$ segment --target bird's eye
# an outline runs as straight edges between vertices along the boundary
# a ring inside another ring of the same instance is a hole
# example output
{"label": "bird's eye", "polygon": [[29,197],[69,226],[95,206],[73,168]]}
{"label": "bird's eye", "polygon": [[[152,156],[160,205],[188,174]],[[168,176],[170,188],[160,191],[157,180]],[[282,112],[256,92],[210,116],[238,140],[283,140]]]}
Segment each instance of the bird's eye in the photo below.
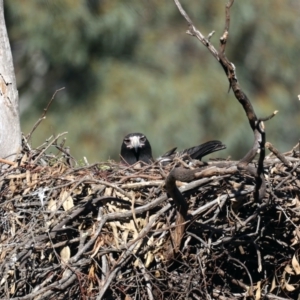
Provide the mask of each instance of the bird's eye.
{"label": "bird's eye", "polygon": [[140,138],[140,142],[145,142],[146,141],[146,137],[145,136],[141,136]]}
{"label": "bird's eye", "polygon": [[130,143],[130,139],[129,138],[125,138],[124,141],[125,144],[129,144]]}

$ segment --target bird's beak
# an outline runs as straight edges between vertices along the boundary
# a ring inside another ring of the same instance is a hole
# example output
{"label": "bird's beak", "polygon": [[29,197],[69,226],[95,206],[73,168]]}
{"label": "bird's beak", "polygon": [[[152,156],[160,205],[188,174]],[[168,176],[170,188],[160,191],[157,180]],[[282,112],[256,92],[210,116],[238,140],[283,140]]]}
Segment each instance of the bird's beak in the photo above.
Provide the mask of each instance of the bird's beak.
{"label": "bird's beak", "polygon": [[140,143],[139,137],[135,136],[134,135],[131,139],[131,145],[133,149],[134,147],[136,153],[137,151],[138,153],[138,148],[141,146]]}

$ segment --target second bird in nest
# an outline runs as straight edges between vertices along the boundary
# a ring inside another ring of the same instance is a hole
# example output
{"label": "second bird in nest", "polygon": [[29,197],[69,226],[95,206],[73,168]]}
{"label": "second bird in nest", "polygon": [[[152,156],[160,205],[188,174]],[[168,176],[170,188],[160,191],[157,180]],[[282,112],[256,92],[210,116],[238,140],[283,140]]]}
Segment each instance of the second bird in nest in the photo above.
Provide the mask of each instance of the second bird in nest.
{"label": "second bird in nest", "polygon": [[[132,165],[139,161],[149,164],[155,161],[152,155],[152,151],[150,143],[145,135],[141,133],[130,133],[124,137],[121,148],[121,162],[126,163]],[[221,142],[216,140],[212,140],[194,147],[189,148],[179,152],[175,152],[177,148],[174,148],[162,155],[156,160],[164,164],[169,163],[173,161],[174,157],[180,157],[184,156],[188,157],[192,159],[196,159],[201,160],[201,158],[213,152],[225,149],[227,147]]]}

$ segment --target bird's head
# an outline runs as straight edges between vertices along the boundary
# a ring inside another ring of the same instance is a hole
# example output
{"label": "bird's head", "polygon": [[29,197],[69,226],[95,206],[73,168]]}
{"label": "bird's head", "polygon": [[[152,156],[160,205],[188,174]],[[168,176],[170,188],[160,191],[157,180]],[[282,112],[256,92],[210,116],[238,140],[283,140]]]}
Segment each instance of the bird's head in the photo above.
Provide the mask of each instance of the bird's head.
{"label": "bird's head", "polygon": [[147,139],[145,135],[138,133],[128,134],[124,139],[123,142],[127,149],[132,149],[136,152],[138,152],[141,148],[145,147],[145,146]]}
{"label": "bird's head", "polygon": [[131,165],[138,161],[142,161],[146,163],[150,163],[153,160],[151,146],[147,138],[144,134],[140,133],[130,133],[124,137],[123,142],[121,148],[121,156],[124,161]]}

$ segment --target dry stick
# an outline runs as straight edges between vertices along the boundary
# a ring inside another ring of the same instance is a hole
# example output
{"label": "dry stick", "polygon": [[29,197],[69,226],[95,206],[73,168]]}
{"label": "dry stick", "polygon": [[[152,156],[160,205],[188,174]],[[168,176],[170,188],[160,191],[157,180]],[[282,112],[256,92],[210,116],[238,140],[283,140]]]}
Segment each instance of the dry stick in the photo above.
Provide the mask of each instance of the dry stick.
{"label": "dry stick", "polygon": [[[212,166],[224,171],[219,174],[225,173],[224,172],[225,170],[224,169],[229,167],[233,168],[233,167],[237,168],[238,161],[208,161],[207,163],[210,167]],[[267,156],[264,162],[264,165],[265,167],[276,164],[280,162],[280,159],[276,158],[271,158],[268,156]],[[292,163],[297,162],[300,160],[298,159],[300,158],[284,156],[287,161]],[[284,153],[284,155],[287,155],[287,153]],[[238,173],[237,171],[236,169],[236,173]],[[255,164],[253,163],[252,163],[253,165]],[[227,174],[227,169],[226,172]]]}
{"label": "dry stick", "polygon": [[[156,176],[147,175],[143,174],[135,174],[137,173],[130,175],[122,177],[122,179],[118,182],[121,183],[122,183],[126,181],[131,179],[132,178],[144,178],[150,180],[159,180],[160,177]],[[145,184],[148,182],[142,182]]]}
{"label": "dry stick", "polygon": [[287,182],[289,178],[290,178],[294,175],[292,175],[294,171],[298,168],[300,164],[299,159],[298,160],[298,161],[294,166],[292,170],[291,170],[289,175],[280,182],[274,189],[275,190],[279,189],[283,183]]}
{"label": "dry stick", "polygon": [[[217,178],[221,178],[220,175],[230,175],[237,174],[238,172],[237,166],[235,165],[231,166],[224,168],[225,167],[220,168],[215,166],[210,166],[210,167],[203,170],[195,173],[195,178],[200,178],[204,177],[205,178],[217,175],[218,176],[220,176]],[[226,176],[222,177],[224,178]]]}
{"label": "dry stick", "polygon": [[[225,278],[228,277],[231,281],[234,284],[242,288],[246,291],[250,290],[249,289],[249,286],[244,283],[243,282],[232,277],[232,276],[221,269],[219,269],[221,268],[217,269],[217,274],[218,274],[223,277]],[[226,299],[228,299],[227,297]]]}
{"label": "dry stick", "polygon": [[[80,181],[76,181],[75,185],[68,191],[67,195],[58,201],[57,202],[55,211],[52,212],[48,218],[49,219],[51,220],[60,208],[68,198],[69,197],[71,196],[74,190],[84,182],[86,181],[86,177],[84,177],[79,180]],[[69,209],[67,213],[66,211],[65,214],[68,214],[68,212],[70,213],[70,211]],[[64,216],[61,216],[60,219],[64,218]],[[54,225],[53,223],[52,225]],[[74,207],[75,209],[75,206]]]}
{"label": "dry stick", "polygon": [[[43,288],[39,289],[34,289],[34,291],[26,296],[22,297],[12,298],[9,299],[14,300],[28,300],[33,299],[42,293],[46,293],[42,295],[44,300],[45,299],[53,293],[52,288],[55,292],[55,290],[60,289],[64,289],[76,280],[76,276],[72,271],[68,270],[67,271],[66,273],[65,273],[63,278]],[[77,268],[75,269],[80,269],[78,268]]]}
{"label": "dry stick", "polygon": [[[265,142],[265,136],[263,123],[259,120],[254,122],[254,135],[255,139],[253,147],[249,151],[239,162],[237,166],[239,170],[243,170],[255,177],[256,183],[254,193],[254,198],[256,202],[261,202],[264,196],[266,191],[266,187],[265,180],[263,172],[264,167],[263,165],[265,154],[265,150],[264,146]],[[258,162],[258,168],[248,165],[255,157],[258,152],[260,154]]]}
{"label": "dry stick", "polygon": [[256,250],[258,264],[258,268],[257,269],[259,273],[262,271],[262,263],[261,256],[261,252],[258,246],[255,242],[256,241],[252,241],[253,244]]}
{"label": "dry stick", "polygon": [[[264,149],[265,139],[264,129],[261,121],[257,119],[253,108],[250,101],[240,88],[235,73],[235,69],[225,56],[225,48],[227,41],[229,31],[230,17],[229,11],[234,1],[232,0],[226,5],[226,20],[224,33],[220,40],[221,46],[220,51],[217,53],[215,49],[211,44],[209,40],[204,37],[195,27],[192,22],[192,21],[183,9],[179,1],[173,0],[181,13],[187,21],[189,25],[189,29],[188,33],[198,38],[210,51],[221,64],[228,77],[231,86],[236,97],[243,106],[254,134],[255,139],[253,147],[247,154],[238,164],[238,169],[242,169],[246,170],[256,177],[256,186],[254,196],[257,201],[261,200],[264,196],[266,188],[263,173],[263,163],[265,155]],[[177,215],[176,224],[183,224],[186,220],[188,205],[184,198],[176,186],[175,182],[179,177],[183,177],[185,182],[193,179],[197,170],[186,170],[182,168],[175,168],[170,173],[166,180],[166,188],[168,192],[173,199],[177,208]],[[175,253],[179,249],[184,232],[186,226],[182,225],[177,227],[175,231]],[[260,156],[257,169],[248,166],[259,150]]]}
{"label": "dry stick", "polygon": [[178,252],[181,244],[185,229],[185,223],[187,219],[188,204],[179,190],[176,185],[176,179],[179,180],[186,177],[187,174],[191,174],[191,170],[187,170],[182,168],[174,168],[169,174],[165,182],[166,189],[168,193],[172,198],[176,206],[177,214],[176,223],[176,228],[174,234],[174,247],[173,251],[176,253]]}
{"label": "dry stick", "polygon": [[[227,198],[225,197],[221,202],[221,199],[218,199],[218,203],[219,205],[215,208],[216,207],[212,208],[209,208],[211,209],[207,211],[204,215],[204,216],[214,209],[214,211],[215,211],[213,215],[210,219],[206,219],[208,220],[202,222],[202,224],[206,224],[212,222],[210,221],[216,222],[217,218],[226,202]],[[229,194],[228,197],[229,199]]]}
{"label": "dry stick", "polygon": [[286,159],[284,155],[279,152],[278,149],[277,149],[269,142],[268,141],[265,145],[265,147],[271,151],[284,165],[288,167],[292,167],[294,165]]}
{"label": "dry stick", "polygon": [[17,163],[13,162],[0,158],[0,163],[7,164],[13,166]]}
{"label": "dry stick", "polygon": [[[116,264],[115,264],[110,273],[107,277],[105,282],[102,287],[96,299],[101,300],[110,284],[115,277],[118,271],[122,266],[126,264],[126,263],[134,252],[135,247],[140,243],[140,239],[142,238],[151,230],[152,226],[162,214],[166,212],[168,208],[164,207],[155,215],[155,217],[150,220],[146,227],[141,230],[138,236],[134,241],[130,242],[131,245],[129,247],[121,256]],[[107,214],[104,218],[108,220]]]}
{"label": "dry stick", "polygon": [[[240,299],[246,299],[245,294],[247,293],[231,293],[231,298],[230,298],[226,296],[222,296],[219,294],[223,293],[224,295],[224,291],[222,290],[217,289],[213,289],[212,297],[213,296],[214,298],[212,299],[223,300]],[[291,300],[289,299],[284,299],[287,300]]]}
{"label": "dry stick", "polygon": [[[266,188],[263,173],[264,149],[264,143],[265,135],[262,120],[259,120],[256,115],[250,101],[240,87],[235,72],[235,66],[225,57],[225,49],[229,33],[230,17],[230,9],[234,1],[234,0],[229,1],[226,7],[226,17],[224,33],[220,39],[220,49],[219,53],[210,42],[209,38],[205,38],[195,27],[192,21],[182,7],[178,0],[174,0],[175,3],[180,12],[189,24],[189,29],[187,33],[199,39],[209,50],[215,58],[219,61],[227,76],[231,87],[237,99],[243,107],[249,121],[251,127],[254,133],[255,140],[252,148],[240,162],[238,165],[239,169],[247,171],[255,175],[256,181],[256,189],[254,195],[256,201],[261,201],[265,193]],[[260,153],[259,164],[257,169],[249,168],[249,164],[258,152]],[[269,117],[264,119],[266,120],[271,118],[276,114],[274,113]]]}
{"label": "dry stick", "polygon": [[[72,239],[59,242],[55,244],[49,245],[44,245],[39,247],[37,246],[34,247],[36,251],[37,250],[42,250],[53,249],[62,247],[66,245],[70,245],[71,244],[80,242],[82,240],[78,237]],[[87,236],[84,236],[84,238],[87,238]]]}
{"label": "dry stick", "polygon": [[150,300],[154,300],[153,294],[152,292],[152,288],[150,282],[150,278],[149,274],[146,273],[146,269],[144,264],[142,263],[141,259],[138,259],[139,268],[140,268],[144,277],[146,284],[146,290],[148,295],[148,299]]}
{"label": "dry stick", "polygon": [[51,147],[51,145],[53,145],[58,139],[59,138],[64,135],[68,133],[69,132],[64,132],[62,133],[57,135],[53,140],[46,148],[41,151],[41,152],[33,162],[33,164],[35,164],[45,152],[47,149]]}
{"label": "dry stick", "polygon": [[[297,142],[299,143],[295,146],[293,148],[290,152],[291,152],[291,154],[295,155],[297,151],[299,155],[300,150],[300,142]],[[298,155],[297,155],[298,158],[300,156]],[[287,153],[284,154],[289,155]]]}
{"label": "dry stick", "polygon": [[[186,225],[187,218],[188,204],[179,190],[176,185],[176,180],[186,181],[190,181],[194,179],[196,174],[200,170],[198,169],[192,170],[179,167],[180,168],[174,168],[169,174],[165,182],[166,190],[173,200],[176,206],[177,211],[176,226],[174,237],[174,247],[173,251],[176,253],[178,252],[181,244],[185,229]],[[212,180],[211,177],[209,180],[205,179],[205,182]],[[202,182],[204,180],[198,180]],[[172,257],[172,255],[169,256]]]}
{"label": "dry stick", "polygon": [[105,255],[102,255],[101,258],[102,265],[101,272],[101,280],[104,281],[107,275],[108,269],[108,263],[107,259]]}
{"label": "dry stick", "polygon": [[[254,195],[256,202],[261,201],[265,194],[266,189],[264,176],[263,175],[263,163],[265,155],[265,151],[264,147],[265,143],[265,137],[264,126],[261,119],[260,121],[256,115],[253,107],[250,101],[246,95],[240,87],[236,76],[235,69],[234,65],[229,61],[225,55],[225,50],[228,37],[229,33],[230,17],[230,9],[234,1],[235,0],[231,0],[226,6],[226,19],[224,33],[220,40],[221,45],[219,55],[221,64],[226,74],[227,74],[230,85],[237,99],[243,107],[249,121],[251,127],[253,131],[255,139],[252,149],[242,158],[238,164],[239,169],[247,171],[256,178],[256,186],[255,190]],[[249,163],[253,160],[257,153],[260,153],[258,164],[258,168],[249,167]],[[274,113],[270,116],[264,119],[266,120],[271,118],[276,114]]]}
{"label": "dry stick", "polygon": [[135,203],[135,195],[132,195],[131,200],[131,208],[133,219],[133,221],[136,231],[140,230],[139,229],[138,222],[136,216],[134,207]]}
{"label": "dry stick", "polygon": [[[100,233],[103,225],[108,221],[125,220],[132,217],[133,212],[131,210],[119,213],[111,213],[106,215],[101,218],[101,221],[95,234],[89,242],[85,244],[83,248],[78,250],[81,250],[72,258],[77,261],[81,255],[92,245]],[[79,208],[74,207],[74,211],[67,211],[63,216],[63,220],[59,224],[55,225],[49,233],[51,238],[55,238],[57,231],[77,216],[83,211],[85,210],[85,206],[89,205],[89,200],[84,206],[80,206]],[[135,214],[138,215],[143,213],[159,205],[168,198],[164,194],[150,203],[135,209]],[[97,198],[98,201],[93,204],[95,204],[99,201],[109,200],[116,201],[120,199],[113,197],[104,197],[106,196]],[[42,243],[45,239],[49,238],[47,234],[43,234],[38,237],[37,241]],[[164,208],[167,210],[172,206],[168,203]]]}
{"label": "dry stick", "polygon": [[[78,282],[78,275],[77,271],[79,272],[81,271],[80,267],[77,267],[72,270],[71,269],[65,270],[63,274],[63,278],[59,281],[55,283],[58,284],[50,290],[41,295],[42,297],[42,299],[50,299],[50,296],[54,296],[53,294],[57,292],[57,290],[62,291],[66,290],[66,288],[72,284],[74,285],[75,280],[77,279]],[[83,296],[82,299],[85,299]],[[80,281],[79,284],[80,286]]]}
{"label": "dry stick", "polygon": [[[125,220],[132,217],[132,212],[130,209],[129,211],[118,213],[110,213],[102,217],[97,229],[92,239],[88,242],[85,245],[82,249],[80,249],[72,259],[71,257],[72,260],[77,261],[82,254],[90,248],[99,235],[104,224],[108,221]],[[167,198],[165,195],[158,198],[151,203],[147,204],[142,207],[136,208],[135,210],[135,214],[137,215],[142,213],[152,208],[157,206],[163,200],[164,202]],[[155,219],[163,212],[167,211],[171,206],[170,204],[165,205],[162,210],[157,213],[156,214],[154,219]],[[113,197],[108,197],[111,198]]]}
{"label": "dry stick", "polygon": [[285,298],[274,295],[276,294],[269,293],[267,294],[265,294],[265,296],[267,299],[274,300],[289,300],[292,298]]}
{"label": "dry stick", "polygon": [[26,136],[26,140],[28,141],[31,137],[33,133],[39,125],[46,117],[47,112],[55,97],[58,92],[65,89],[64,87],[62,88],[61,88],[55,91],[55,92],[50,100],[47,105],[43,112],[42,116],[39,119],[34,125],[30,133]]}
{"label": "dry stick", "polygon": [[228,254],[228,260],[230,260],[234,261],[242,266],[245,270],[248,276],[250,281],[250,285],[249,289],[247,289],[248,294],[249,296],[253,296],[253,281],[249,271],[245,264],[241,262],[241,261],[237,259],[232,257]]}
{"label": "dry stick", "polygon": [[186,33],[197,37],[209,50],[212,54],[218,61],[220,60],[218,54],[217,50],[214,47],[210,42],[208,39],[207,39],[197,30],[196,29],[192,21],[187,14],[183,8],[178,0],[174,0],[175,3],[180,12],[184,18],[185,18],[189,25],[189,29]]}
{"label": "dry stick", "polygon": [[93,182],[106,186],[110,187],[121,193],[121,194],[130,199],[132,198],[131,194],[125,191],[117,185],[112,183],[106,182],[108,181],[98,180],[93,180]]}
{"label": "dry stick", "polygon": [[[74,162],[76,162],[76,160],[70,153],[70,147],[67,147],[63,148],[62,146],[54,145],[59,151],[65,154],[66,160],[66,161],[70,167],[73,167]],[[66,140],[65,138],[64,140]]]}
{"label": "dry stick", "polygon": [[[162,186],[164,182],[163,180],[156,180],[152,181],[147,181],[132,183],[122,184],[121,187],[123,189],[130,189],[137,188],[137,189],[145,187],[154,186]],[[130,176],[131,178],[134,176]],[[141,176],[137,176],[135,177],[139,177]]]}

